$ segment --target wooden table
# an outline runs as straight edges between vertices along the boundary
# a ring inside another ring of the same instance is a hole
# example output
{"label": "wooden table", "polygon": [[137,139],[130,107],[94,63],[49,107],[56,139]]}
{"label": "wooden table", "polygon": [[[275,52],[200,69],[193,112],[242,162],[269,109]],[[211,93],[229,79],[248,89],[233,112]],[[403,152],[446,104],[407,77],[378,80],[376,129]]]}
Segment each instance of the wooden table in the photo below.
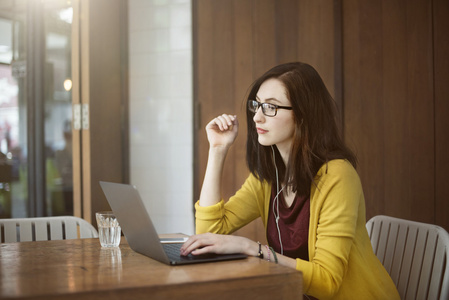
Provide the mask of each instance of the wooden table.
{"label": "wooden table", "polygon": [[0,244],[0,299],[144,299],[282,299],[302,299],[302,273],[292,269],[252,257],[242,260],[179,266],[169,266],[132,251],[123,237],[119,248],[111,249],[102,249],[97,239],[85,239],[54,241],[12,243]]}

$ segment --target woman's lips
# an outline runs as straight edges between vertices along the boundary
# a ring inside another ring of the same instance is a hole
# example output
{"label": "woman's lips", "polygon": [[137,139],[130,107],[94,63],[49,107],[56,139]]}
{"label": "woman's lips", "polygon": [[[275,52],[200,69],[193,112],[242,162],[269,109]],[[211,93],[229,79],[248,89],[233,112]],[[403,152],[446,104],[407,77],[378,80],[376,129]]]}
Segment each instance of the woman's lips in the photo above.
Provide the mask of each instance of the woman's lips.
{"label": "woman's lips", "polygon": [[264,134],[268,132],[268,130],[265,130],[261,128],[257,128],[257,133],[260,134]]}

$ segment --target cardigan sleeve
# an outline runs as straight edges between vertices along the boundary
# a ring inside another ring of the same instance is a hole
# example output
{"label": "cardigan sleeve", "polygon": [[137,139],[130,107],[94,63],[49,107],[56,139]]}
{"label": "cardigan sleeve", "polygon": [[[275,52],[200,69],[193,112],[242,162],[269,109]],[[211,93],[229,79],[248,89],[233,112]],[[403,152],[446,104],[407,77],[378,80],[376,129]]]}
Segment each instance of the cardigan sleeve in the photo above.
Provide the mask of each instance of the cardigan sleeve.
{"label": "cardigan sleeve", "polygon": [[226,202],[222,199],[219,203],[206,207],[199,206],[199,200],[195,205],[196,233],[205,233],[207,232],[223,234],[230,234],[244,226],[262,215],[264,204],[264,186],[252,173],[235,195]]}
{"label": "cardigan sleeve", "polygon": [[363,201],[363,192],[359,178],[354,168],[347,161],[339,160],[330,162],[322,167],[319,173],[319,181],[316,187],[312,188],[310,229],[309,234],[309,261],[297,259],[297,269],[303,272],[305,292],[314,295],[319,298],[328,299],[338,292],[348,267],[350,253],[356,233],[357,222],[359,215],[360,202]]}

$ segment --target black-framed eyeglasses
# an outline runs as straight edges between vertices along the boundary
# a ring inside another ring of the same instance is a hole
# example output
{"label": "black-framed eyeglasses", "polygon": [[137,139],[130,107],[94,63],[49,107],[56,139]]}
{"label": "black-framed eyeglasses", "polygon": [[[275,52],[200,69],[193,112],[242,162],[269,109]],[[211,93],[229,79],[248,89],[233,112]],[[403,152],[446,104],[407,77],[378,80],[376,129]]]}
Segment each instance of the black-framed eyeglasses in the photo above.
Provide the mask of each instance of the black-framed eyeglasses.
{"label": "black-framed eyeglasses", "polygon": [[248,110],[256,114],[259,107],[262,107],[262,111],[265,116],[272,117],[276,116],[278,108],[279,109],[293,110],[292,109],[292,107],[282,106],[277,105],[269,103],[261,103],[255,100],[248,100]]}

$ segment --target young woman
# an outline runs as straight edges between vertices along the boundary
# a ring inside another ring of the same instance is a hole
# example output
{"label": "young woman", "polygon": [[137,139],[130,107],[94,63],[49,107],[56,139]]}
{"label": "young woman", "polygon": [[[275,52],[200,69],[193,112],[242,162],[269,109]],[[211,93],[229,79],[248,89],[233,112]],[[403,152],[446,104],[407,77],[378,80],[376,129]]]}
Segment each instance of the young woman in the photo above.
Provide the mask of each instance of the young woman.
{"label": "young woman", "polygon": [[[212,120],[206,127],[210,147],[207,167],[200,198],[196,205],[196,229],[198,234],[190,237],[181,250],[181,255],[209,253],[242,253],[263,258],[302,271],[304,293],[319,299],[400,299],[397,290],[389,275],[373,252],[366,228],[365,205],[361,183],[355,170],[356,159],[353,153],[345,146],[338,129],[336,105],[316,70],[308,64],[298,62],[279,65],[268,71],[253,84],[247,103],[248,136],[247,141],[247,163],[251,173],[239,191],[225,203],[221,196],[221,178],[226,155],[238,134],[238,121],[235,115],[224,114]],[[267,234],[268,245],[230,234],[259,217],[263,220]]]}

